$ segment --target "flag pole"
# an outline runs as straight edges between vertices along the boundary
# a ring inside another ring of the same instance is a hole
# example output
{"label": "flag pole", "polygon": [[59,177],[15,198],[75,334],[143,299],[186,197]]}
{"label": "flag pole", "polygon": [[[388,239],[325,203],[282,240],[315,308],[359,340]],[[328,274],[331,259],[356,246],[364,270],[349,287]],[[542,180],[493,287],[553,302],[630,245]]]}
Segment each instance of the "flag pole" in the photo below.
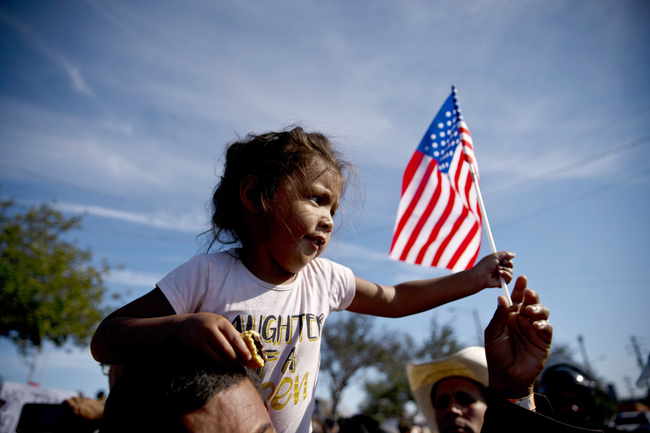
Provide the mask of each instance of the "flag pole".
{"label": "flag pole", "polygon": [[[478,200],[479,207],[492,253],[496,253],[497,251],[490,227],[487,215],[478,182],[474,163],[472,160],[469,164],[472,181]],[[499,278],[508,306],[512,306],[512,303],[506,283],[500,275]],[[455,86],[452,86],[452,92],[454,95],[454,101],[456,102],[456,96],[457,92]]]}
{"label": "flag pole", "polygon": [[[478,183],[476,178],[476,174],[473,163],[470,166],[470,170],[472,177],[474,187],[477,194],[480,209],[484,223],[486,232],[490,245],[492,252],[496,253],[497,251],[493,237],[491,231],[488,219],[486,214],[482,197]],[[501,276],[499,276],[502,288],[507,301],[508,306],[512,306],[512,303],[507,286],[505,282]]]}

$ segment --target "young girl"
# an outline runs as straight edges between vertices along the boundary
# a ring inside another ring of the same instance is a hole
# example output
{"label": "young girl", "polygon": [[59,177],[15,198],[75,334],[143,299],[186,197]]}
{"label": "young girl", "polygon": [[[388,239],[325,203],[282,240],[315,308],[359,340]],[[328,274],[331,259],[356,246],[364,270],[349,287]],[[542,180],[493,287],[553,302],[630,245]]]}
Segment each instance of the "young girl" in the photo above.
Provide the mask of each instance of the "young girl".
{"label": "young girl", "polygon": [[349,268],[319,257],[328,245],[334,225],[333,218],[344,190],[347,170],[351,168],[333,148],[327,138],[319,133],[308,133],[298,127],[289,131],[250,136],[228,147],[224,173],[213,195],[212,241],[240,247],[216,253],[197,255],[164,277],[151,292],[112,313],[99,325],[91,344],[92,355],[101,363],[119,365],[140,362],[164,362],[165,352],[182,350],[200,350],[220,362],[248,362],[252,357],[239,332],[253,328],[261,334],[268,361],[260,373],[272,420],[278,432],[309,432],[315,400],[314,396],[318,375],[322,326],[330,312],[343,310],[385,317],[400,317],[422,312],[500,284],[499,275],[508,283],[512,278],[512,253],[500,252],[487,256],[471,269],[436,279],[408,282],[392,286],[379,285],[354,276]]}

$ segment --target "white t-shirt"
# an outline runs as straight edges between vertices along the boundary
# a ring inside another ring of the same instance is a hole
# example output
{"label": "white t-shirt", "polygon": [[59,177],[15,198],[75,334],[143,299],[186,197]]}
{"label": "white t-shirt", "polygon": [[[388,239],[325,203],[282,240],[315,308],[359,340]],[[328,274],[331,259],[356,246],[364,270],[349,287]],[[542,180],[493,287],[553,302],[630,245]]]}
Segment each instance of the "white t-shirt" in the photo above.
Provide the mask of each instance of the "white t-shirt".
{"label": "white t-shirt", "polygon": [[322,258],[314,259],[300,272],[292,283],[285,285],[273,285],[257,278],[238,260],[236,249],[221,253],[197,255],[164,277],[157,285],[165,295],[177,314],[205,312],[210,312],[224,316],[240,331],[254,329],[260,333],[268,360],[260,375],[264,392],[269,405],[272,422],[277,432],[311,432],[311,417],[315,402],[314,394],[316,387],[320,362],[321,331],[324,321],[331,312],[343,310],[349,306],[355,294],[354,275],[349,268]]}

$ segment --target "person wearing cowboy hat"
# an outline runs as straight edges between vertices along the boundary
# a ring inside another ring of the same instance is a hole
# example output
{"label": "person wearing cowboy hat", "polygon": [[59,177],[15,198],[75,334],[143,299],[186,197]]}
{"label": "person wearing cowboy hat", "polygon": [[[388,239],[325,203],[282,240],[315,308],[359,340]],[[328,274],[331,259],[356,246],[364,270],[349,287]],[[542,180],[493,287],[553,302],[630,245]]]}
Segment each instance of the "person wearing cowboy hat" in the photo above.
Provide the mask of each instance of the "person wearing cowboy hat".
{"label": "person wearing cowboy hat", "polygon": [[435,433],[450,431],[461,428],[472,433],[479,433],[482,427],[487,405],[486,389],[488,385],[488,370],[485,349],[481,347],[469,347],[448,357],[432,362],[417,364],[407,364],[407,372],[412,392],[418,405]]}
{"label": "person wearing cowboy hat", "polygon": [[565,424],[537,412],[533,392],[533,384],[545,365],[550,349],[553,328],[548,321],[549,309],[539,302],[539,296],[535,291],[528,289],[526,277],[520,275],[511,296],[512,305],[508,306],[506,298],[499,295],[497,309],[485,332],[485,348],[471,347],[443,359],[419,364],[407,364],[407,373],[411,390],[420,409],[427,419],[434,433],[549,432],[594,432]]}

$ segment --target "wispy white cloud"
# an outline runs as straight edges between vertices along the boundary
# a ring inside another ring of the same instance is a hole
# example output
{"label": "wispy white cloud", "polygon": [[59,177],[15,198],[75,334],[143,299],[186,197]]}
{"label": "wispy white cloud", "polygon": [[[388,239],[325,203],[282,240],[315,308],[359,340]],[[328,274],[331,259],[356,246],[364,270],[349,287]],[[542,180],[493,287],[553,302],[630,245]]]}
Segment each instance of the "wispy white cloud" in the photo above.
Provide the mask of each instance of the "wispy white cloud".
{"label": "wispy white cloud", "polygon": [[[388,250],[374,249],[340,239],[336,239],[336,234],[323,256],[353,269],[355,274],[374,282],[385,284],[395,284],[399,282],[417,280],[447,275],[451,272],[444,269],[419,266],[393,260],[388,257]],[[377,274],[382,274],[384,279],[389,274],[388,280],[377,281]]]}
{"label": "wispy white cloud", "polygon": [[119,210],[98,206],[94,206],[56,202],[53,206],[64,212],[68,212],[86,214],[138,224],[159,228],[191,233],[197,233],[203,229],[203,225],[201,219],[196,213],[192,214],[178,215],[171,214],[160,211],[148,214]]}
{"label": "wispy white cloud", "polygon": [[80,68],[72,64],[67,60],[63,57],[59,56],[58,60],[68,74],[70,78],[74,88],[80,93],[84,95],[92,98],[95,96],[93,92],[89,87],[86,81],[81,72]]}
{"label": "wispy white cloud", "polygon": [[27,24],[18,18],[10,16],[4,11],[0,10],[0,18],[20,33],[27,44],[47,58],[54,64],[60,67],[67,75],[73,88],[79,93],[94,99],[94,93],[88,85],[79,67],[70,62],[63,53],[61,49],[52,43],[47,41],[43,38]]}
{"label": "wispy white cloud", "polygon": [[134,271],[132,270],[124,269],[122,270],[112,270],[106,279],[107,282],[115,284],[119,284],[131,287],[140,287],[153,289],[158,282],[166,275],[164,274]]}
{"label": "wispy white cloud", "polygon": [[[200,159],[194,158],[194,153],[178,147],[174,141],[143,135],[132,123],[108,117],[92,119],[48,109],[25,102],[6,98],[0,100],[2,114],[0,122],[0,135],[3,160],[19,167],[117,196],[138,197],[146,204],[146,196],[155,201],[183,190],[182,197],[195,196],[201,201],[214,182],[215,163],[212,157]],[[174,201],[170,200],[167,205],[174,205]]]}

